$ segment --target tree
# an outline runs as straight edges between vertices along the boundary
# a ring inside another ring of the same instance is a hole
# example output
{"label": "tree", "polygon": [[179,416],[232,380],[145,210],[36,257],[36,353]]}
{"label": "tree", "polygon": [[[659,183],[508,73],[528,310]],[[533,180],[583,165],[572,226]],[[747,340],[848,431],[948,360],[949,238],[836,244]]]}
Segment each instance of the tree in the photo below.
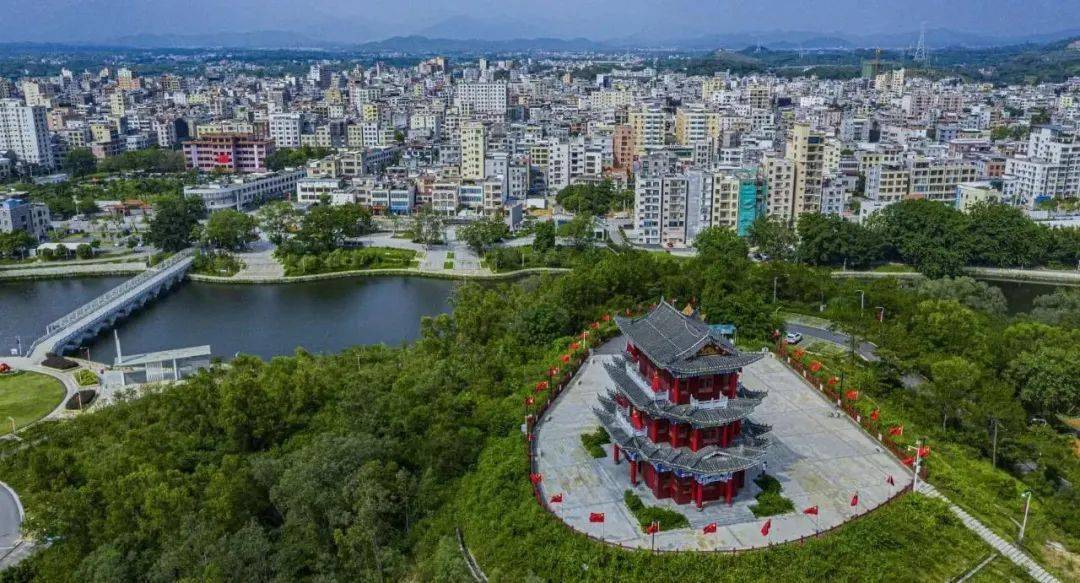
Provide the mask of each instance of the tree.
{"label": "tree", "polygon": [[942,414],[942,426],[944,430],[950,416],[954,418],[961,417],[974,399],[975,391],[981,375],[981,370],[975,365],[961,357],[952,356],[935,362],[931,364],[932,388],[935,400]]}
{"label": "tree", "polygon": [[482,255],[485,250],[493,246],[507,236],[509,231],[505,223],[497,217],[486,217],[462,227],[457,230],[457,237],[468,245],[477,255]]}
{"label": "tree", "polygon": [[974,279],[970,277],[963,276],[954,278],[928,279],[923,279],[917,282],[915,287],[916,293],[929,299],[954,300],[971,309],[989,313],[998,316],[1004,316],[1007,311],[1007,305],[1005,297],[1000,288]]}
{"label": "tree", "polygon": [[572,213],[583,213],[595,216],[602,216],[613,210],[618,210],[627,204],[625,193],[618,192],[611,181],[607,180],[599,183],[588,183],[569,185],[558,192],[555,199],[563,208]]}
{"label": "tree", "polygon": [[94,255],[94,251],[92,247],[88,244],[83,243],[78,245],[75,250],[75,254],[78,259],[82,260],[91,259]]}
{"label": "tree", "polygon": [[968,237],[966,216],[951,206],[939,202],[923,199],[901,201],[888,206],[874,217],[873,227],[880,230],[895,257],[914,266],[921,272],[931,278],[960,275],[971,257],[970,241]]}
{"label": "tree", "polygon": [[97,166],[97,159],[89,149],[83,148],[76,148],[69,151],[64,157],[61,165],[64,170],[73,176],[78,177],[93,173]]}
{"label": "tree", "polygon": [[1053,325],[1076,328],[1080,326],[1080,289],[1058,289],[1053,293],[1040,296],[1035,299],[1031,316],[1038,321]]}
{"label": "tree", "polygon": [[230,251],[239,251],[258,239],[256,219],[249,215],[233,209],[224,209],[211,214],[203,231],[203,240],[213,247]]}
{"label": "tree", "polygon": [[928,353],[943,353],[967,355],[983,353],[984,339],[984,328],[977,314],[954,300],[926,300],[919,303],[909,321],[909,329],[916,342],[925,349],[923,356],[927,358],[932,357]]}
{"label": "tree", "polygon": [[970,242],[972,254],[971,259],[975,264],[1004,267],[1030,267],[1041,263],[1049,241],[1048,229],[1037,224],[1031,220],[1018,208],[1001,204],[983,202],[973,206],[968,213],[967,236]]}
{"label": "tree", "polygon": [[694,241],[694,246],[697,251],[696,261],[701,264],[702,268],[706,268],[717,265],[721,265],[728,269],[741,274],[749,267],[748,255],[749,251],[746,242],[730,229],[718,227],[709,227],[700,232]]}
{"label": "tree", "polygon": [[198,222],[204,213],[204,207],[202,199],[197,197],[169,196],[159,199],[154,210],[154,216],[150,221],[149,230],[145,237],[149,242],[163,251],[174,252],[179,251],[190,246],[197,237]]}
{"label": "tree", "polygon": [[0,257],[16,258],[25,256],[31,248],[35,246],[37,242],[30,234],[22,230],[15,230],[9,233],[0,233]]}
{"label": "tree", "polygon": [[292,232],[296,229],[298,221],[298,213],[288,201],[273,201],[261,207],[257,212],[257,218],[260,227],[267,236],[268,240],[275,245],[281,245]]}
{"label": "tree", "polygon": [[588,246],[593,237],[594,218],[591,214],[585,213],[580,213],[568,222],[561,225],[559,230],[562,236],[570,238],[574,246],[578,249],[583,249]]}
{"label": "tree", "polygon": [[533,250],[538,253],[545,253],[555,248],[556,244],[556,228],[554,222],[550,221],[543,221],[536,224],[534,232]]}
{"label": "tree", "polygon": [[748,231],[748,241],[752,247],[756,247],[759,252],[765,254],[772,260],[786,260],[794,254],[796,242],[795,232],[781,220],[760,215],[751,225]]}
{"label": "tree", "polygon": [[325,252],[341,246],[347,238],[358,237],[374,231],[374,224],[371,210],[358,204],[344,204],[331,206],[321,205],[311,208],[303,218],[299,230],[291,241],[301,254],[315,254]]}
{"label": "tree", "polygon": [[1020,398],[1030,410],[1041,413],[1070,417],[1080,413],[1080,385],[1077,381],[1080,376],[1080,348],[1075,343],[1065,346],[1041,346],[1035,351],[1022,353],[1011,365],[1009,375],[1020,387]]}
{"label": "tree", "polygon": [[288,167],[299,167],[304,165],[308,160],[322,158],[326,157],[332,153],[332,149],[321,147],[302,146],[298,148],[282,148],[276,149],[273,153],[266,157],[266,164],[268,169],[276,171]]}
{"label": "tree", "polygon": [[413,215],[410,230],[411,240],[416,243],[420,243],[426,245],[432,245],[442,243],[443,239],[443,219],[429,206],[425,206]]}
{"label": "tree", "polygon": [[849,265],[858,267],[868,265],[880,259],[882,252],[882,243],[877,233],[863,226],[847,220],[837,215],[825,215],[814,213],[806,213],[799,217],[797,230],[799,241],[797,252],[799,260],[814,265],[836,266]]}

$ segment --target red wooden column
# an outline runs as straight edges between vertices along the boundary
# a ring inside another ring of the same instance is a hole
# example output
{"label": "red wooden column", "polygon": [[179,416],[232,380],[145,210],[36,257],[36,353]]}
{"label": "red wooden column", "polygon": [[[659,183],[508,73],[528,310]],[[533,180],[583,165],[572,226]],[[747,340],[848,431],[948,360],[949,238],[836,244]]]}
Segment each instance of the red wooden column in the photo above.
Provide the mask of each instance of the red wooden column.
{"label": "red wooden column", "polygon": [[728,379],[729,387],[728,385],[729,395],[728,393],[729,398],[733,398],[736,396],[738,380],[738,375],[736,372],[728,373]]}
{"label": "red wooden column", "polygon": [[701,429],[696,427],[691,431],[690,442],[690,449],[695,452],[700,449]]}
{"label": "red wooden column", "polygon": [[632,486],[637,486],[637,470],[638,462],[631,460],[629,463],[629,471],[630,479]]}
{"label": "red wooden column", "polygon": [[672,384],[671,395],[671,401],[676,404],[680,403],[681,393],[681,378],[675,377]]}
{"label": "red wooden column", "polygon": [[734,476],[726,482],[725,489],[725,501],[730,507],[732,504],[734,493]]}
{"label": "red wooden column", "polygon": [[694,496],[697,508],[700,509],[703,507],[703,487],[701,483],[694,479]]}
{"label": "red wooden column", "polygon": [[730,425],[724,425],[721,430],[721,447],[725,448],[728,447],[729,441]]}
{"label": "red wooden column", "polygon": [[617,444],[613,444],[613,456],[614,462],[617,466],[620,462],[620,449]]}

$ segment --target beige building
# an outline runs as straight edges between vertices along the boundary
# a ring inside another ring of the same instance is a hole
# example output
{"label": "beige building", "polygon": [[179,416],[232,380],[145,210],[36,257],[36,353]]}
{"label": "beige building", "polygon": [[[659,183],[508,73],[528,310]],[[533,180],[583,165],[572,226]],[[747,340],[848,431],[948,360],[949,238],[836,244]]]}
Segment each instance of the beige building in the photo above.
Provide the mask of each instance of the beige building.
{"label": "beige building", "polygon": [[484,180],[484,165],[486,153],[486,131],[482,123],[476,122],[462,123],[460,134],[461,158],[461,179],[466,180]]}
{"label": "beige building", "polygon": [[804,213],[811,212],[820,212],[824,157],[824,138],[822,134],[811,130],[808,124],[798,123],[790,130],[787,145],[786,158],[792,162],[794,171],[792,195],[792,213],[791,220]]}
{"label": "beige building", "polygon": [[645,106],[630,111],[628,115],[629,124],[632,128],[635,145],[635,152],[636,156],[642,156],[651,150],[663,147],[665,143],[665,136],[666,126],[665,115],[661,107]]}

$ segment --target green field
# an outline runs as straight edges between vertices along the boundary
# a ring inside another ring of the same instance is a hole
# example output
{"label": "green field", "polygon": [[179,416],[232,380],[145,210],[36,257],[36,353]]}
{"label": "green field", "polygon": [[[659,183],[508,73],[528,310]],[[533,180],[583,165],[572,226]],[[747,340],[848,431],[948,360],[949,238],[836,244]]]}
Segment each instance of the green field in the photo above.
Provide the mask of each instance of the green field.
{"label": "green field", "polygon": [[61,382],[44,374],[28,372],[21,372],[0,376],[0,436],[12,432],[9,417],[15,418],[16,427],[21,427],[39,419],[49,413],[63,400],[65,390]]}

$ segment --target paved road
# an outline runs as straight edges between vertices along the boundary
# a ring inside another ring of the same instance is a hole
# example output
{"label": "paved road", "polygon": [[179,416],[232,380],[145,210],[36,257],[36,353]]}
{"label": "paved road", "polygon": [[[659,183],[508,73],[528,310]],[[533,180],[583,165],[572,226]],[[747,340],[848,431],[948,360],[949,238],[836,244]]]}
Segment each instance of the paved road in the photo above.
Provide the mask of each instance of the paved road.
{"label": "paved road", "polygon": [[[806,337],[811,337],[831,342],[849,349],[852,341],[851,336],[845,333],[823,328],[809,326],[788,321],[785,325],[787,332],[796,332],[801,334]],[[859,341],[856,350],[857,354],[865,360],[872,362],[878,362],[880,359],[876,354],[876,346],[869,342],[863,341]]]}
{"label": "paved road", "polygon": [[0,565],[3,565],[2,559],[14,548],[20,537],[20,533],[22,518],[21,508],[14,492],[0,481]]}

